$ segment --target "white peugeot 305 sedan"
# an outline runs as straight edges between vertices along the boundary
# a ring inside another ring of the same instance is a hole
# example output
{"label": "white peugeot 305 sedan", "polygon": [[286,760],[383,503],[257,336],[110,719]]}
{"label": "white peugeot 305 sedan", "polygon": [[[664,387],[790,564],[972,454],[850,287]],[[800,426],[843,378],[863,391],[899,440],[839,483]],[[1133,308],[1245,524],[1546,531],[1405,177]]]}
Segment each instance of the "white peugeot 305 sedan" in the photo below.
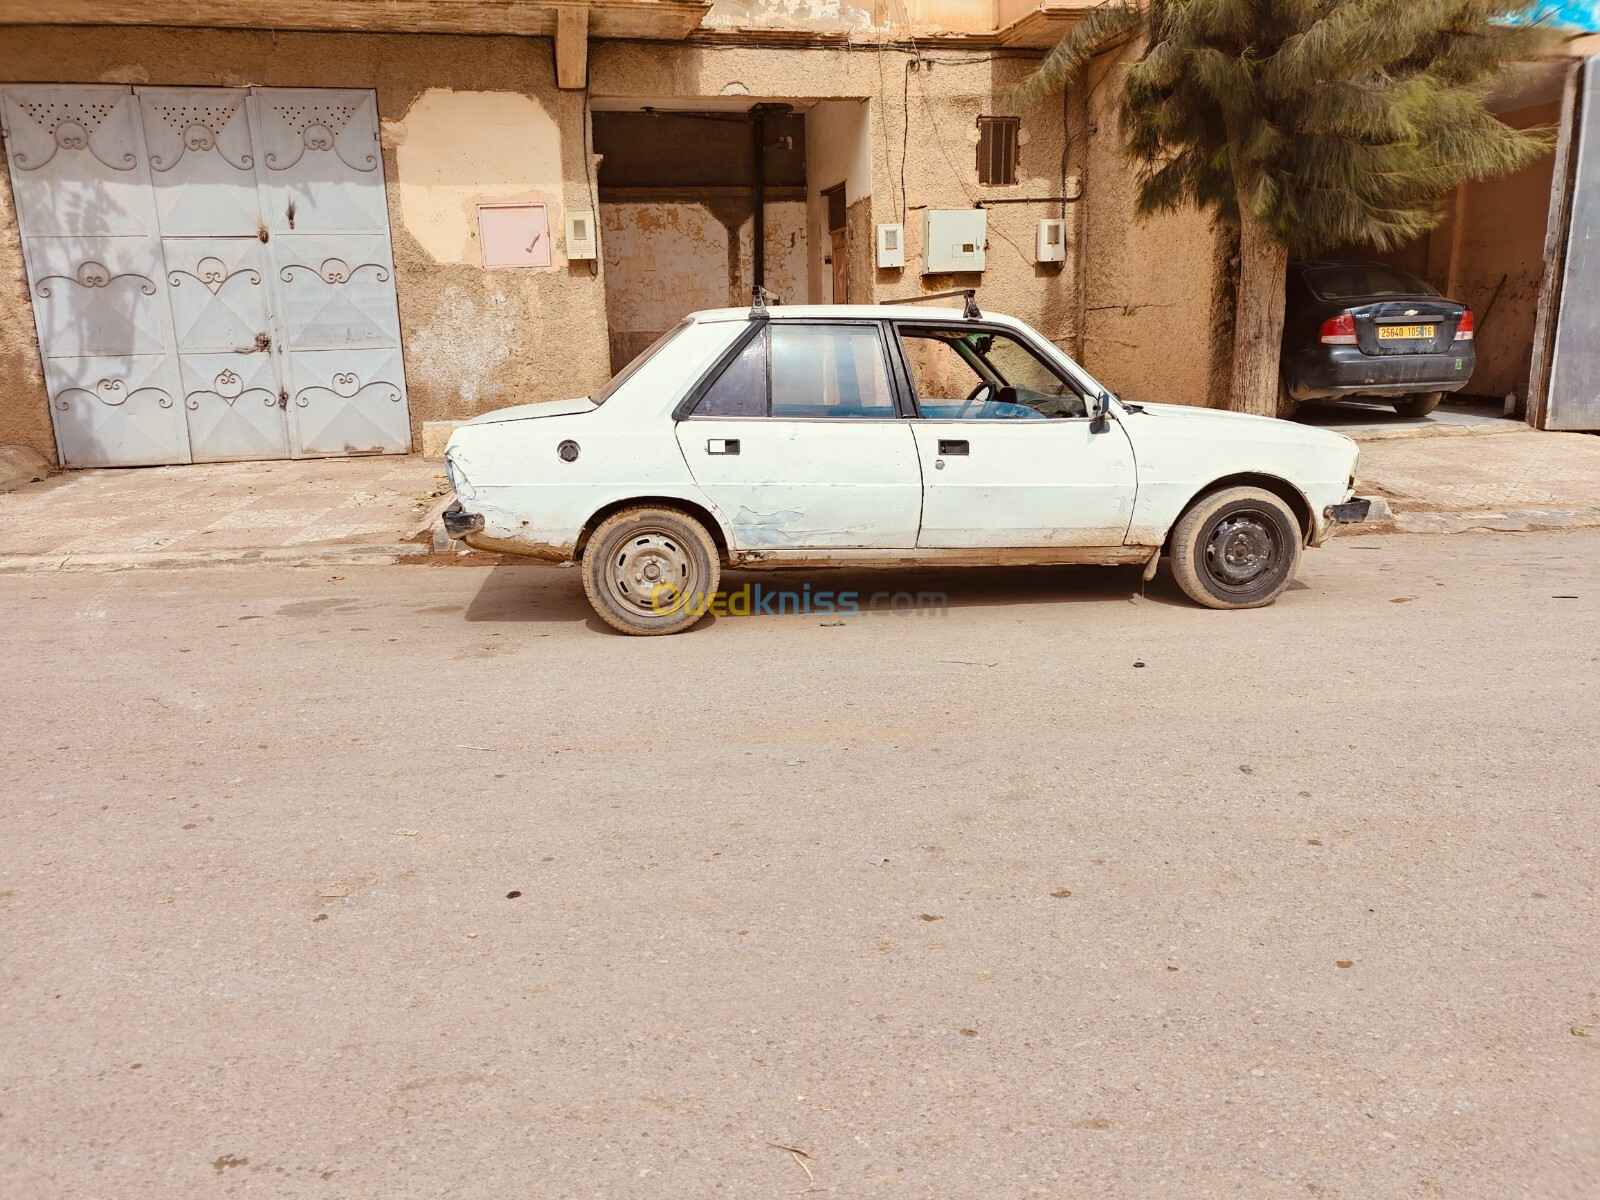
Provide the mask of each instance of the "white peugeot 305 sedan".
{"label": "white peugeot 305 sedan", "polygon": [[1320,545],[1341,522],[1365,520],[1370,503],[1353,499],[1357,446],[1343,435],[1271,419],[1198,408],[1123,402],[1050,342],[1015,318],[979,312],[970,295],[964,308],[825,306],[715,310],[689,315],[591,397],[523,405],[479,416],[455,430],[446,450],[447,471],[458,500],[443,516],[449,534],[480,550],[579,563],[587,596],[601,619],[626,634],[667,634],[693,626],[717,596],[722,568],[1036,564],[1145,564],[1150,579],[1165,552],[1180,589],[1201,605],[1226,610],[1270,605],[1295,575],[1303,547]]}

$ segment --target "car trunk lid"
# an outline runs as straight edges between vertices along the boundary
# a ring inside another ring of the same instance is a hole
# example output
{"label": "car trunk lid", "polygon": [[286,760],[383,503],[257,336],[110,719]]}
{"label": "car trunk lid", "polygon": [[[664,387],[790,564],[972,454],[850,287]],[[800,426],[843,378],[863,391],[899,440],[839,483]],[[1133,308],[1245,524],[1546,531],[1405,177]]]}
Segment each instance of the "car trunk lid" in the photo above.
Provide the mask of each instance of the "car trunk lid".
{"label": "car trunk lid", "polygon": [[1411,297],[1353,306],[1348,309],[1354,319],[1358,346],[1363,353],[1372,356],[1445,353],[1451,349],[1465,310],[1461,304],[1437,297]]}

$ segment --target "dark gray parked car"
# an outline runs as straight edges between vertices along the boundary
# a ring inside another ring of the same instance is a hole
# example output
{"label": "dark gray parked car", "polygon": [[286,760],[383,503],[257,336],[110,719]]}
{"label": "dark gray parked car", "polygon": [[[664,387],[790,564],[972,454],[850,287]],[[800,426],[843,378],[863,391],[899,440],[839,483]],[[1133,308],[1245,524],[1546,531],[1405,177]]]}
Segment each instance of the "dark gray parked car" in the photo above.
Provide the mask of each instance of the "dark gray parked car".
{"label": "dark gray parked car", "polygon": [[1368,397],[1389,401],[1402,416],[1421,416],[1434,411],[1444,394],[1465,387],[1475,368],[1474,317],[1465,305],[1443,297],[1427,283],[1396,267],[1382,263],[1354,261],[1299,261],[1290,263],[1281,365],[1280,416],[1289,416],[1301,401]]}

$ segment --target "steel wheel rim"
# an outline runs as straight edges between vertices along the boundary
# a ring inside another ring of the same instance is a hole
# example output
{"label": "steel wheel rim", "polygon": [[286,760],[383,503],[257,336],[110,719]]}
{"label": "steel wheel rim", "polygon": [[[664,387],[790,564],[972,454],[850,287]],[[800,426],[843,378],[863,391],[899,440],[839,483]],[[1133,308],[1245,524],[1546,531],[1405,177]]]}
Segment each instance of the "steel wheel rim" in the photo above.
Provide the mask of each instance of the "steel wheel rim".
{"label": "steel wheel rim", "polygon": [[1207,573],[1221,587],[1230,591],[1248,591],[1273,574],[1281,557],[1277,525],[1268,514],[1256,509],[1245,509],[1229,513],[1214,524],[1205,544],[1204,557]]}
{"label": "steel wheel rim", "polygon": [[686,602],[694,602],[697,579],[694,561],[680,538],[664,530],[648,529],[632,533],[610,558],[604,579],[607,589],[619,605],[644,615],[661,616],[678,609]]}

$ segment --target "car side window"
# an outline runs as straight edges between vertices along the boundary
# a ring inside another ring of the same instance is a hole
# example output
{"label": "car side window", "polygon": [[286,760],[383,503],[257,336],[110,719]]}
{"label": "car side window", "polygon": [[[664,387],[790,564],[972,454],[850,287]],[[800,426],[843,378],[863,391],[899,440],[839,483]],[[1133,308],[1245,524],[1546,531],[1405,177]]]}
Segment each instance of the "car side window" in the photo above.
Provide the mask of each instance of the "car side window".
{"label": "car side window", "polygon": [[765,330],[757,332],[704,393],[695,407],[694,414],[698,416],[712,416],[758,418],[767,415],[767,360]]}
{"label": "car side window", "polygon": [[808,325],[775,323],[769,327],[770,353],[771,415],[776,418],[850,418],[893,419],[897,415],[888,373],[882,337],[876,325]]}
{"label": "car side window", "polygon": [[806,419],[829,418],[894,419],[897,415],[882,335],[876,325],[823,325],[771,322],[753,337],[701,395],[693,410],[693,416]]}
{"label": "car side window", "polygon": [[899,332],[922,416],[926,419],[959,420],[1032,420],[1088,416],[1087,404],[1078,389],[1018,338],[997,330],[923,329],[902,327]]}

